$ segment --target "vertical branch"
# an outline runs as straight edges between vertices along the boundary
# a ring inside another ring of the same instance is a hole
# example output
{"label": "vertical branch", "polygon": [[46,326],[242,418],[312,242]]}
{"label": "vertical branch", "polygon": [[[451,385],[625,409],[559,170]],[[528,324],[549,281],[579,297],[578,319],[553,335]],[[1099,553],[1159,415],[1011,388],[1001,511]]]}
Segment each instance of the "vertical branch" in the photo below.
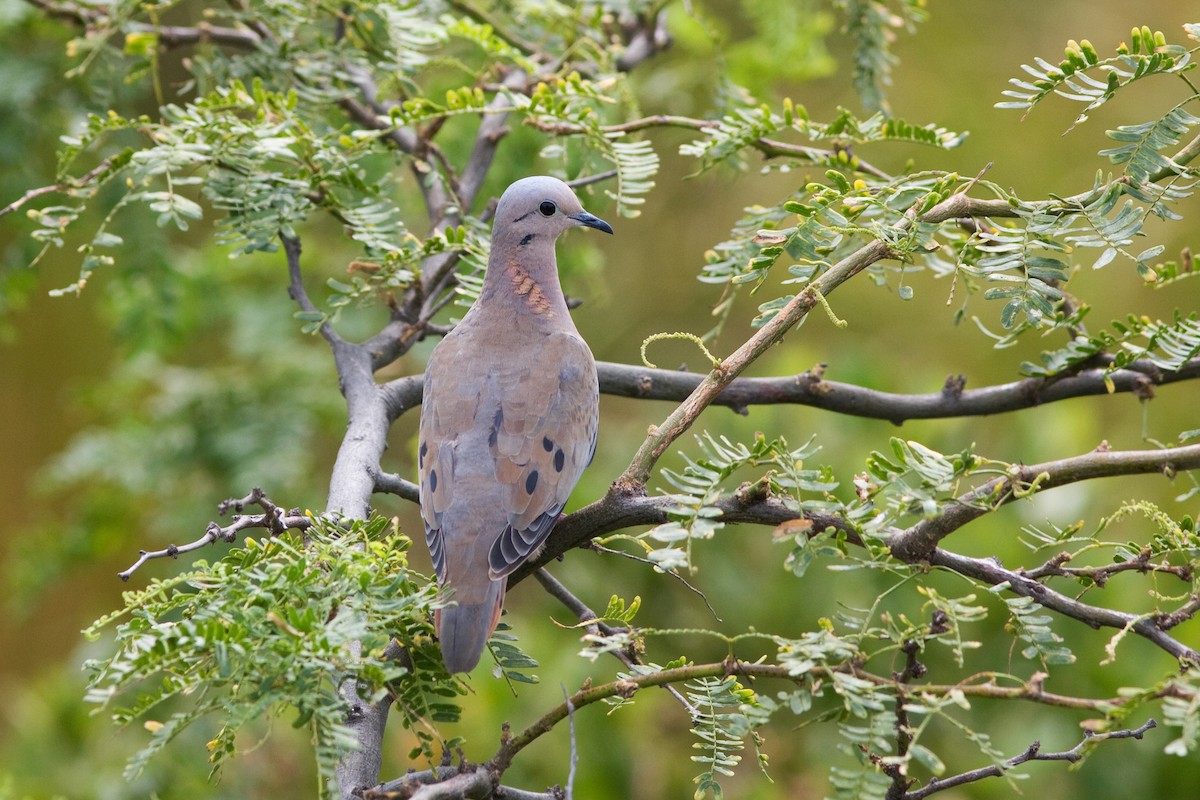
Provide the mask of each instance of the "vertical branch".
{"label": "vertical branch", "polygon": [[[385,396],[374,380],[371,352],[366,346],[346,342],[326,322],[319,330],[331,347],[342,393],[347,403],[348,424],[331,475],[325,512],[347,520],[366,519],[370,512],[370,501],[375,487],[390,421]],[[372,704],[359,695],[357,682],[352,675],[338,688],[351,710],[345,721],[357,740],[357,748],[344,756],[335,769],[342,800],[350,800],[360,788],[375,785],[382,762],[382,745],[390,704],[390,697]],[[280,235],[289,268],[289,294],[302,310],[316,310],[304,287],[300,262],[301,246],[299,238]],[[361,643],[351,645],[351,659],[361,655]]]}

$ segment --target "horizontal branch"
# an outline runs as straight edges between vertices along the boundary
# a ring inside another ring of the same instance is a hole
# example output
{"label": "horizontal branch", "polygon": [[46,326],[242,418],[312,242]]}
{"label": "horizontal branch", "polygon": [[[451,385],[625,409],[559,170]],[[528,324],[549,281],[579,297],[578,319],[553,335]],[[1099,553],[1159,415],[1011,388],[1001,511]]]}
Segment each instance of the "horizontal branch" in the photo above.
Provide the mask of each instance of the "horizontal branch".
{"label": "horizontal branch", "polygon": [[[510,588],[533,572],[574,548],[583,546],[598,536],[631,527],[662,524],[668,520],[668,511],[678,505],[677,498],[667,495],[648,496],[614,484],[604,497],[560,519],[541,552],[513,572],[509,580]],[[838,515],[814,512],[800,512],[790,507],[777,497],[737,492],[719,499],[711,506],[721,511],[720,521],[730,523],[749,523],[775,526],[801,517],[812,521],[815,530],[834,529],[844,534],[851,543],[858,545],[862,543],[854,526]]]}
{"label": "horizontal branch", "polygon": [[1015,767],[1031,761],[1065,761],[1069,763],[1076,763],[1084,757],[1086,748],[1090,748],[1101,741],[1130,738],[1141,740],[1145,733],[1157,726],[1155,720],[1151,719],[1136,729],[1121,730],[1100,734],[1085,733],[1084,739],[1069,751],[1046,753],[1042,752],[1040,742],[1035,741],[1022,753],[999,764],[992,765],[943,779],[934,778],[923,788],[903,793],[903,800],[919,800],[941,791],[981,780],[990,777],[999,777]]}
{"label": "horizontal branch", "polygon": [[1174,474],[1179,471],[1200,469],[1200,444],[1179,447],[1139,451],[1112,451],[1104,448],[1079,456],[1033,465],[1013,465],[1006,476],[993,479],[958,497],[937,516],[920,522],[889,540],[889,546],[895,556],[910,563],[921,561],[947,536],[964,525],[1003,505],[1034,492],[1097,478],[1154,473]]}
{"label": "horizontal branch", "polygon": [[[676,115],[659,114],[640,118],[623,123],[599,126],[600,132],[608,134],[623,134],[651,129],[670,128],[682,128],[700,131],[720,128],[721,120],[695,118]],[[782,157],[799,158],[815,164],[832,164],[838,160],[840,152],[809,146],[789,143],[763,137],[759,137],[746,143],[768,159]],[[589,133],[589,129],[573,123],[541,120],[529,117],[525,122],[543,132],[561,136]],[[853,168],[859,172],[884,180],[892,178],[887,173],[860,159],[855,159]]]}
{"label": "horizontal branch", "polygon": [[[1039,681],[1006,688],[991,682],[970,684],[902,684],[894,678],[880,676],[849,665],[839,667],[817,666],[804,673],[794,673],[786,666],[755,661],[726,660],[721,662],[689,665],[641,675],[633,675],[599,686],[588,686],[576,692],[519,733],[503,738],[499,749],[488,765],[498,775],[503,774],[516,755],[569,716],[572,708],[577,709],[614,697],[630,698],[642,688],[664,686],[697,679],[734,675],[745,678],[774,679],[796,682],[829,677],[836,673],[851,674],[878,687],[892,688],[907,695],[946,696],[952,694],[974,697],[1009,700],[1024,700],[1066,708],[1102,712],[1124,703],[1122,698],[1102,699],[1080,698],[1044,692]],[[1150,724],[1140,729],[1142,733],[1154,725]],[[1108,733],[1109,738],[1123,738]]]}
{"label": "horizontal branch", "polygon": [[[1200,358],[1189,360],[1177,371],[1163,371],[1138,364],[1106,374],[1103,368],[1086,369],[1075,374],[1037,377],[975,389],[965,389],[960,379],[950,377],[940,392],[900,394],[824,379],[822,369],[789,376],[734,379],[715,396],[710,405],[726,407],[743,415],[754,405],[796,404],[854,416],[891,421],[896,424],[915,419],[936,419],[999,414],[1081,397],[1131,393],[1141,396],[1149,386],[1163,385],[1200,378]],[[601,393],[613,396],[679,402],[690,394],[706,379],[702,374],[611,362],[597,362]],[[423,376],[411,375],[382,385],[393,419],[420,404]]]}
{"label": "horizontal branch", "polygon": [[[430,800],[434,798],[446,798],[501,797],[505,800],[561,800],[562,795],[553,789],[543,792],[531,792],[508,786],[497,785],[493,788],[490,775],[485,767],[474,765],[455,766],[444,765],[433,769],[411,772],[401,777],[362,791],[361,796],[364,800],[394,800],[398,798]],[[485,792],[478,795],[472,792]]]}
{"label": "horizontal branch", "polygon": [[[1102,368],[1088,369],[1075,374],[1038,377],[966,391],[960,378],[949,378],[941,391],[917,394],[899,394],[823,379],[823,369],[790,376],[736,379],[719,392],[711,403],[745,414],[751,405],[792,404],[813,407],[853,416],[887,420],[896,424],[915,419],[933,419],[988,415],[1018,410],[1072,398],[1120,393],[1141,393],[1149,386],[1200,378],[1200,358],[1188,361],[1177,371],[1122,369],[1107,374]],[[598,365],[601,393],[632,398],[681,401],[704,380],[703,374],[647,368],[641,366],[602,362]]]}
{"label": "horizontal branch", "polygon": [[159,25],[125,20],[113,16],[111,9],[66,1],[48,0],[25,0],[50,16],[68,20],[78,25],[95,27],[107,23],[127,33],[152,33],[156,35],[160,44],[168,47],[207,42],[242,48],[253,49],[262,43],[263,37],[253,30],[213,25],[207,22],[201,22],[194,26]]}
{"label": "horizontal branch", "polygon": [[114,155],[104,159],[95,167],[77,178],[50,185],[35,188],[27,191],[19,198],[0,209],[0,218],[19,209],[29,201],[43,195],[58,192],[62,192],[83,188],[112,167]]}
{"label": "horizontal branch", "polygon": [[1104,627],[1130,631],[1146,639],[1175,658],[1182,664],[1200,666],[1200,652],[1169,635],[1167,631],[1172,625],[1170,620],[1154,616],[1137,615],[1083,603],[1004,566],[995,558],[975,558],[953,553],[937,547],[924,561],[928,564],[941,567],[992,586],[1003,587],[1014,594],[1032,599],[1043,607],[1096,629]]}

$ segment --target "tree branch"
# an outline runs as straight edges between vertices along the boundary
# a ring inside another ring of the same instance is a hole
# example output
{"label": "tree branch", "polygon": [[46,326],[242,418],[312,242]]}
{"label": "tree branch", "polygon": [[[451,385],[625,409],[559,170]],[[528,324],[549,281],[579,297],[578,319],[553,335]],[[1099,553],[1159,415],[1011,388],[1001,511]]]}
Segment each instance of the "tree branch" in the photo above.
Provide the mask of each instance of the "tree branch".
{"label": "tree branch", "polygon": [[1085,749],[1106,740],[1130,738],[1141,739],[1147,731],[1156,727],[1156,722],[1151,719],[1138,728],[1130,730],[1120,730],[1102,734],[1085,733],[1084,739],[1071,750],[1057,753],[1042,753],[1040,742],[1035,741],[1021,754],[1005,761],[1002,765],[993,765],[957,775],[946,779],[933,779],[923,788],[907,792],[903,796],[904,800],[922,800],[930,795],[947,789],[988,778],[1001,776],[1011,769],[1029,761],[1064,761],[1075,763],[1083,758]]}
{"label": "tree branch", "polygon": [[[476,791],[483,789],[483,781],[487,781],[487,794],[477,796],[486,797],[501,797],[505,800],[562,800],[562,796],[554,789],[543,792],[533,792],[497,784],[493,790],[488,772],[484,767],[468,765],[459,767],[446,764],[429,770],[412,772],[400,778],[383,783],[362,792],[362,800],[388,800],[443,797],[452,798],[474,797],[478,795],[465,793],[469,790]],[[434,787],[450,784],[455,794],[436,794],[440,790]],[[461,775],[470,776],[462,782],[453,782]]]}
{"label": "tree branch", "polygon": [[[597,536],[634,526],[660,524],[668,520],[667,512],[679,502],[670,495],[651,496],[626,490],[615,484],[604,497],[560,519],[540,553],[513,572],[508,584],[511,588],[534,571],[572,549],[585,545]],[[722,512],[720,518],[723,522],[774,525],[800,518],[811,520],[815,530],[834,529],[845,535],[852,544],[861,545],[861,540],[854,526],[839,515],[814,512],[798,512],[776,497],[751,496],[735,493],[719,499],[712,505]]]}
{"label": "tree branch", "polygon": [[832,267],[798,294],[777,314],[704,378],[694,391],[660,424],[655,427],[639,448],[624,473],[618,478],[617,483],[641,492],[655,464],[668,447],[691,426],[699,415],[727,385],[768,349],[777,343],[831,291],[869,265],[888,256],[891,251],[883,241],[873,240]]}
{"label": "tree branch", "polygon": [[[656,426],[640,447],[617,482],[636,491],[642,491],[654,465],[669,446],[690,427],[698,416],[728,384],[772,346],[776,344],[817,305],[825,302],[824,298],[845,282],[872,264],[894,255],[889,245],[881,239],[874,239],[839,261],[810,283],[752,336],[703,379],[697,387],[660,425]],[[918,217],[915,207],[889,229],[899,235],[907,231],[917,222],[934,224],[965,216],[1012,215],[1016,212],[1005,200],[981,200],[957,193]]]}
{"label": "tree branch", "polygon": [[[133,33],[155,33],[160,44],[170,47],[206,42],[249,49],[257,48],[263,42],[263,36],[252,30],[212,25],[206,22],[201,22],[194,26],[174,26],[128,21],[112,26],[123,31]],[[78,25],[95,25],[105,20],[113,21],[108,9],[88,7],[74,2],[56,2],[52,0],[25,0],[30,4],[37,7],[49,16],[67,20]]]}
{"label": "tree branch", "polygon": [[[612,697],[631,697],[642,688],[678,683],[699,678],[733,675],[748,678],[773,678],[794,682],[829,677],[835,673],[848,673],[881,687],[897,687],[897,681],[847,666],[841,667],[816,666],[805,674],[794,674],[783,665],[735,660],[714,663],[694,664],[647,674],[631,676],[598,686],[580,689],[518,734],[504,737],[498,750],[487,766],[498,775],[503,774],[516,755],[568,717],[571,708],[578,709]],[[1013,687],[1001,687],[991,683],[981,684],[926,685],[916,684],[906,685],[904,690],[938,696],[960,692],[965,696],[1028,700],[1063,707],[1096,711],[1122,704],[1122,699],[1094,700],[1044,693],[1039,685],[1029,684]],[[1105,738],[1125,738],[1125,736],[1108,734]],[[1154,725],[1148,725],[1138,730],[1143,733]]]}
{"label": "tree branch", "polygon": [[104,159],[95,167],[79,177],[55,184],[35,188],[27,191],[19,198],[0,209],[0,218],[19,209],[29,201],[43,195],[58,192],[62,192],[84,188],[89,183],[111,168],[115,155]]}
{"label": "tree branch", "polygon": [[[719,127],[721,120],[699,119],[675,115],[658,114],[618,124],[600,126],[599,130],[604,133],[621,134],[651,129],[674,127],[702,131]],[[838,151],[784,142],[761,137],[747,143],[767,159],[782,157],[798,158],[816,164],[832,164],[838,160]],[[551,122],[530,118],[525,122],[541,131],[561,136],[581,134],[587,132],[582,126],[563,122]],[[892,176],[861,159],[855,159],[853,168],[859,172],[887,180]]]}
{"label": "tree branch", "polygon": [[[1146,387],[1200,378],[1200,359],[1189,360],[1180,370],[1143,372],[1132,368],[1107,373],[1101,368],[1087,369],[1075,374],[1027,378],[1019,381],[966,391],[957,379],[948,379],[941,391],[921,394],[897,394],[824,379],[824,368],[791,376],[734,379],[712,399],[711,405],[724,406],[744,415],[751,405],[786,404],[802,405],[854,416],[888,420],[898,425],[908,420],[990,415],[1028,408],[1078,397],[1145,391]],[[702,383],[705,377],[696,373],[645,368],[641,366],[602,362],[598,364],[601,392],[610,395],[653,400],[682,400]]]}
{"label": "tree branch", "polygon": [[993,586],[1002,586],[1014,594],[1032,599],[1041,606],[1094,628],[1107,627],[1122,630],[1130,630],[1176,658],[1183,665],[1200,666],[1200,652],[1184,644],[1166,633],[1162,619],[1151,616],[1131,614],[1082,603],[1002,565],[994,558],[972,558],[936,548],[924,562],[931,565],[942,567]]}
{"label": "tree branch", "polygon": [[993,479],[962,495],[935,517],[921,521],[907,530],[889,539],[889,546],[896,557],[913,564],[922,560],[947,536],[969,522],[1001,506],[1032,492],[1097,478],[1161,472],[1172,476],[1175,472],[1200,468],[1200,444],[1180,447],[1140,451],[1114,451],[1098,449],[1088,454],[1030,466],[1012,465],[1007,476]]}
{"label": "tree branch", "polygon": [[[370,513],[370,502],[381,473],[380,464],[390,423],[388,402],[375,381],[372,354],[366,346],[345,342],[328,323],[322,323],[321,331],[331,348],[341,391],[346,401],[348,422],[331,474],[325,512],[347,519],[366,519]],[[357,790],[377,783],[382,759],[382,743],[391,701],[387,697],[375,703],[359,696],[357,680],[348,677],[338,688],[351,710],[345,723],[357,741],[357,747],[338,762],[335,773],[343,800],[349,800]],[[299,261],[300,239],[281,235],[289,269],[289,294],[302,310],[315,310],[303,285]],[[357,656],[361,643],[351,645],[352,654]]]}
{"label": "tree branch", "polygon": [[[1143,394],[1149,385],[1164,385],[1200,378],[1200,358],[1189,360],[1178,371],[1140,370],[1138,363],[1106,375],[1103,368],[1091,368],[1072,374],[1037,377],[975,389],[965,389],[957,379],[948,379],[941,391],[917,394],[898,394],[825,379],[823,367],[796,375],[758,378],[736,378],[718,392],[709,405],[726,407],[742,415],[755,405],[796,404],[859,417],[888,420],[898,425],[909,420],[994,415],[1081,397],[1126,393]],[[701,374],[610,362],[597,362],[601,394],[648,400],[679,401],[688,397],[706,378]],[[397,416],[420,403],[422,375],[412,375],[381,386]]]}
{"label": "tree branch", "polygon": [[286,511],[272,502],[260,488],[256,487],[244,497],[227,499],[217,506],[221,516],[232,509],[239,512],[247,505],[257,505],[264,509],[264,513],[248,515],[236,514],[229,526],[220,526],[214,522],[210,522],[203,536],[192,542],[182,545],[171,544],[165,549],[154,551],[141,550],[138,560],[126,570],[117,574],[122,581],[127,581],[137,569],[149,560],[166,557],[175,558],[184,553],[190,552],[220,541],[228,543],[235,542],[240,531],[256,528],[266,528],[274,537],[286,530],[307,530],[312,524],[312,520],[297,509]]}
{"label": "tree branch", "polygon": [[1084,579],[1095,584],[1098,588],[1104,588],[1112,575],[1124,572],[1135,571],[1143,574],[1148,573],[1170,574],[1187,583],[1191,582],[1194,571],[1190,565],[1184,564],[1177,565],[1164,562],[1150,563],[1152,551],[1148,546],[1142,549],[1136,557],[1102,566],[1088,567],[1064,567],[1074,556],[1068,552],[1059,553],[1034,569],[1021,571],[1025,576],[1035,580],[1050,576]]}

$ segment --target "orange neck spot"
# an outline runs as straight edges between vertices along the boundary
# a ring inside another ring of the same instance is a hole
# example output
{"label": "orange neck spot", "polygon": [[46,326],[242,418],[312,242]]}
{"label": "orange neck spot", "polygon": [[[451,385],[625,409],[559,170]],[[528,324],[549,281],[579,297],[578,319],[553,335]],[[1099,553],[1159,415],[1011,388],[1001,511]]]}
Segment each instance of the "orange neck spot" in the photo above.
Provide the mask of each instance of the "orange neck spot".
{"label": "orange neck spot", "polygon": [[552,315],[550,304],[540,286],[527,271],[525,271],[515,260],[509,262],[505,271],[512,283],[515,293],[524,298],[526,303],[534,314],[545,314]]}

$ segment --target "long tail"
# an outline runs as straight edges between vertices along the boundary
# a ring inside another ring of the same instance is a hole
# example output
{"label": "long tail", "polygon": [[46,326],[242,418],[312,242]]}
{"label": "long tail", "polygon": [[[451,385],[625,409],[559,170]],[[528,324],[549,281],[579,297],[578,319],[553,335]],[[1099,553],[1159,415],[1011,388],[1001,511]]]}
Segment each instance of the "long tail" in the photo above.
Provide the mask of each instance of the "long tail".
{"label": "long tail", "polygon": [[505,593],[506,579],[492,580],[483,602],[479,604],[468,604],[456,603],[441,609],[436,613],[435,622],[445,665],[450,673],[470,672],[478,663],[488,639],[498,623]]}

